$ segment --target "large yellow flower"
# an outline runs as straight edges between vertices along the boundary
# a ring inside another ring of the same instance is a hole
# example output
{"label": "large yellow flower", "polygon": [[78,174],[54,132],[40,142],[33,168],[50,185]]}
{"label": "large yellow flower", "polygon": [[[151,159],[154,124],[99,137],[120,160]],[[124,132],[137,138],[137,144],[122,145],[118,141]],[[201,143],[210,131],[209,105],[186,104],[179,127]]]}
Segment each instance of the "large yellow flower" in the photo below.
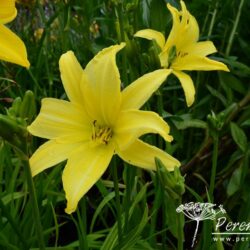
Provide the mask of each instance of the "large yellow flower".
{"label": "large yellow flower", "polygon": [[190,106],[194,103],[195,90],[192,79],[185,73],[181,71],[186,70],[220,70],[229,71],[226,65],[220,62],[207,58],[207,55],[214,53],[217,51],[214,45],[211,41],[206,41],[198,42],[199,36],[199,28],[196,19],[190,14],[186,8],[185,3],[181,0],[181,12],[167,3],[167,7],[170,11],[172,15],[173,21],[172,29],[166,42],[163,34],[157,31],[150,29],[141,30],[136,33],[135,36],[151,40],[155,40],[160,49],[159,57],[162,67],[173,69],[172,73],[179,79],[184,90],[186,101],[188,106]]}
{"label": "large yellow flower", "polygon": [[16,17],[17,11],[15,7],[15,0],[1,0],[0,3],[0,60],[4,60],[10,62],[21,65],[28,68],[30,64],[27,58],[27,54],[25,46],[21,39],[16,35],[9,29],[3,24],[5,24],[11,21]]}
{"label": "large yellow flower", "polygon": [[68,160],[62,176],[64,189],[66,193],[67,205],[66,212],[71,213],[75,210],[79,200],[95,183],[102,175],[107,168],[113,155],[117,154],[125,161],[133,165],[147,169],[155,169],[154,159],[158,156],[169,170],[173,170],[175,166],[180,166],[179,161],[163,151],[142,141],[139,137],[147,133],[159,133],[167,142],[173,139],[169,134],[169,127],[165,121],[154,112],[138,110],[168,76],[171,70],[161,69],[145,75],[138,79],[121,91],[120,77],[115,58],[117,52],[123,48],[125,44],[121,44],[104,49],[93,58],[83,70],[71,50],[61,56],[59,63],[62,81],[69,101],[47,98],[43,99],[40,113],[36,119],[28,128],[30,133],[37,136],[50,139],[37,150],[30,159],[30,163],[33,176],[50,167],[64,160]]}

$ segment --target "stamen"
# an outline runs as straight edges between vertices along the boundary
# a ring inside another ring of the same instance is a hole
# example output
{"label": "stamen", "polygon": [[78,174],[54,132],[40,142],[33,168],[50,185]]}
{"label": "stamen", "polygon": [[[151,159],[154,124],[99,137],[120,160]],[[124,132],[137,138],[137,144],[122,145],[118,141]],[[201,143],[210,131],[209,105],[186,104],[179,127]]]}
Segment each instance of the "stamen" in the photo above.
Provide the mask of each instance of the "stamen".
{"label": "stamen", "polygon": [[92,140],[99,144],[103,144],[107,145],[110,140],[112,137],[113,133],[111,128],[107,126],[98,125],[97,120],[94,120],[93,122],[92,133],[92,137],[91,135]]}

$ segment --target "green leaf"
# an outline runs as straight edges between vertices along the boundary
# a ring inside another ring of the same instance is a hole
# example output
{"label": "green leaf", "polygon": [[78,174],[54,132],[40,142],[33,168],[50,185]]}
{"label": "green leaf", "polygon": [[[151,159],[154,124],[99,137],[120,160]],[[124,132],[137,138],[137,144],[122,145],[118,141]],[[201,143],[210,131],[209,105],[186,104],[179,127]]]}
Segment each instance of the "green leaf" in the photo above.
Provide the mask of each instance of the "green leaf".
{"label": "green leaf", "polygon": [[235,192],[239,190],[241,183],[241,176],[242,168],[237,168],[232,175],[228,185],[227,188],[227,192],[228,196],[230,196],[234,194]]}
{"label": "green leaf", "polygon": [[250,119],[245,120],[244,122],[242,122],[241,126],[250,127]]}
{"label": "green leaf", "polygon": [[[117,244],[118,238],[118,227],[117,222],[116,222],[110,231],[103,244],[101,248],[101,250],[110,250],[114,248]],[[129,218],[131,217],[133,213],[135,208],[137,205],[145,196],[148,184],[145,184],[141,189],[139,193],[136,196],[133,203],[132,204],[130,209],[129,210]],[[122,216],[122,227],[124,226],[125,220],[124,213]]]}
{"label": "green leaf", "polygon": [[138,225],[128,233],[121,243],[114,248],[114,250],[124,250],[131,249],[137,242],[140,238],[141,233],[145,226],[146,226],[149,219],[148,216],[148,209],[147,204],[142,215],[142,216]]}
{"label": "green leaf", "polygon": [[244,131],[235,123],[231,122],[230,124],[231,134],[233,138],[233,139],[240,149],[244,152],[246,151],[247,147],[247,137]]}
{"label": "green leaf", "polygon": [[184,215],[176,212],[176,208],[177,208],[179,203],[169,195],[166,192],[165,199],[165,210],[166,222],[170,231],[177,240],[180,235],[179,234],[179,228],[183,229],[180,231],[183,231],[184,226],[185,222],[184,219]]}
{"label": "green leaf", "polygon": [[219,72],[220,80],[223,81],[224,85],[229,87],[233,90],[241,94],[245,94],[246,93],[246,89],[243,83],[237,78],[233,75],[229,73],[221,72]]}
{"label": "green leaf", "polygon": [[97,217],[101,212],[104,206],[111,200],[115,197],[115,192],[112,192],[110,193],[106,196],[104,198],[97,208],[93,216],[93,218],[91,222],[90,230],[92,233],[94,225]]}
{"label": "green leaf", "polygon": [[197,119],[192,119],[192,120],[176,121],[174,121],[175,126],[179,129],[182,130],[184,130],[188,128],[196,128],[207,129],[207,123],[201,120]]}
{"label": "green leaf", "polygon": [[227,104],[227,99],[218,91],[214,88],[209,85],[206,85],[207,88],[212,95],[221,101],[221,102],[226,108]]}
{"label": "green leaf", "polygon": [[[230,66],[230,71],[235,74],[242,77],[249,77],[250,75],[250,66],[249,68],[246,64],[236,61],[236,59],[232,57],[229,57],[229,59],[221,58],[220,57],[220,61],[224,62],[225,63]],[[212,57],[210,58],[215,58],[216,60],[216,57]]]}
{"label": "green leaf", "polygon": [[26,195],[24,192],[13,192],[15,193],[10,193],[4,196],[2,199],[3,204],[6,205],[11,201],[22,198],[23,197]]}

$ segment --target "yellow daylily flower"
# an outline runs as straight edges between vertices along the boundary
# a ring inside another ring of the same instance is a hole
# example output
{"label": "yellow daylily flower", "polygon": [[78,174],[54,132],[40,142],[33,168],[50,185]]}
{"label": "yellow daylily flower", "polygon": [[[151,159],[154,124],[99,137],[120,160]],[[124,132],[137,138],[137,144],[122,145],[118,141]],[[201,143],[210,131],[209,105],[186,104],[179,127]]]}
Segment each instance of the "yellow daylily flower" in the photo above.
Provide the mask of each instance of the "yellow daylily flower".
{"label": "yellow daylily flower", "polygon": [[198,42],[199,36],[199,28],[196,19],[190,14],[185,5],[184,1],[181,1],[181,12],[169,4],[167,4],[167,8],[170,10],[173,20],[173,25],[167,41],[162,33],[151,29],[146,29],[138,31],[134,36],[144,38],[150,40],[155,40],[160,49],[159,58],[162,67],[173,69],[172,73],[178,78],[183,88],[187,104],[187,106],[191,106],[194,102],[195,90],[193,82],[189,75],[181,71],[184,70],[203,70],[207,71],[212,70],[218,70],[229,71],[226,65],[220,62],[207,58],[207,55],[217,52],[217,51],[212,41],[206,41]]}
{"label": "yellow daylily flower", "polygon": [[165,152],[140,140],[139,137],[147,133],[158,133],[167,141],[172,141],[173,137],[169,134],[170,126],[155,112],[139,110],[142,106],[157,89],[172,71],[168,69],[161,69],[145,75],[136,80],[122,91],[119,72],[116,63],[116,53],[123,48],[125,44],[110,46],[98,53],[83,70],[71,50],[61,56],[59,63],[62,81],[69,101],[47,98],[43,99],[40,113],[33,123],[28,127],[28,131],[33,135],[49,139],[49,141],[43,144],[30,158],[31,171],[33,176],[58,163],[67,159],[67,163],[62,176],[63,186],[66,194],[67,204],[66,213],[72,213],[76,209],[78,202],[85,193],[90,189],[106,170],[114,154],[118,155],[125,161],[133,165],[146,169],[155,170],[154,160],[156,156],[164,163],[168,170],[174,170],[174,166],[180,166],[180,162]]}
{"label": "yellow daylily flower", "polygon": [[17,11],[15,7],[15,0],[1,0],[0,3],[0,60],[2,60],[14,63],[28,68],[30,64],[27,58],[27,54],[25,46],[23,42],[18,36],[5,26],[5,24],[13,20],[16,16],[17,15]]}

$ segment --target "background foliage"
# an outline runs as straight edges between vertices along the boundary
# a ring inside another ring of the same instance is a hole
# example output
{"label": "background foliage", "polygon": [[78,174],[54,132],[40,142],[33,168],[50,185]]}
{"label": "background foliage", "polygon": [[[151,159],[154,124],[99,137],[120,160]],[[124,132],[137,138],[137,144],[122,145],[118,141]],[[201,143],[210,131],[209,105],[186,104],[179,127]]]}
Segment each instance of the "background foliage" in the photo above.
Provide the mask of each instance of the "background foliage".
{"label": "background foliage", "polygon": [[[37,231],[32,214],[33,207],[30,198],[22,159],[9,143],[0,138],[0,249],[47,249],[100,249],[104,250],[117,249],[190,249],[195,223],[187,220],[184,225],[184,216],[175,212],[178,205],[191,201],[204,202],[208,201],[223,205],[227,212],[228,221],[250,221],[250,194],[249,151],[250,103],[249,81],[250,77],[249,14],[250,2],[242,0],[185,0],[187,7],[199,23],[201,35],[200,40],[213,40],[219,52],[212,56],[228,65],[231,72],[190,72],[196,87],[196,101],[190,109],[186,107],[183,93],[179,83],[175,78],[170,77],[160,90],[156,92],[144,108],[154,110],[161,114],[171,126],[171,133],[175,139],[174,143],[165,145],[161,139],[156,136],[148,136],[143,139],[168,151],[182,162],[181,172],[185,179],[185,193],[183,194],[183,179],[178,172],[170,174],[163,171],[158,162],[159,169],[157,173],[143,171],[125,164],[118,159],[114,161],[103,177],[80,202],[77,212],[70,216],[64,213],[65,200],[61,182],[61,174],[64,163],[38,175],[34,180],[43,231],[43,242],[37,239]],[[153,45],[148,41],[132,38],[135,32],[143,28],[151,28],[168,33],[173,22],[165,5],[168,2],[175,6],[179,6],[178,1],[172,0],[64,0],[44,1],[20,0],[18,5],[18,17],[9,25],[25,42],[32,67],[28,70],[12,64],[1,62],[0,73],[0,113],[10,115],[19,121],[28,124],[33,120],[40,107],[40,100],[45,97],[66,98],[61,82],[58,66],[58,61],[62,53],[72,49],[83,67],[102,48],[123,41],[127,43],[126,49],[119,53],[117,60],[124,86],[146,73],[158,68],[159,64]],[[249,241],[236,242],[234,236],[230,242],[214,242],[211,235],[213,222],[208,220],[200,226],[195,249],[249,249]],[[26,90],[33,90],[35,98],[34,105],[24,112],[20,108],[25,97]],[[115,194],[111,171],[115,166],[118,170],[119,186],[119,198]],[[29,138],[29,155],[44,141],[38,138]]]}

